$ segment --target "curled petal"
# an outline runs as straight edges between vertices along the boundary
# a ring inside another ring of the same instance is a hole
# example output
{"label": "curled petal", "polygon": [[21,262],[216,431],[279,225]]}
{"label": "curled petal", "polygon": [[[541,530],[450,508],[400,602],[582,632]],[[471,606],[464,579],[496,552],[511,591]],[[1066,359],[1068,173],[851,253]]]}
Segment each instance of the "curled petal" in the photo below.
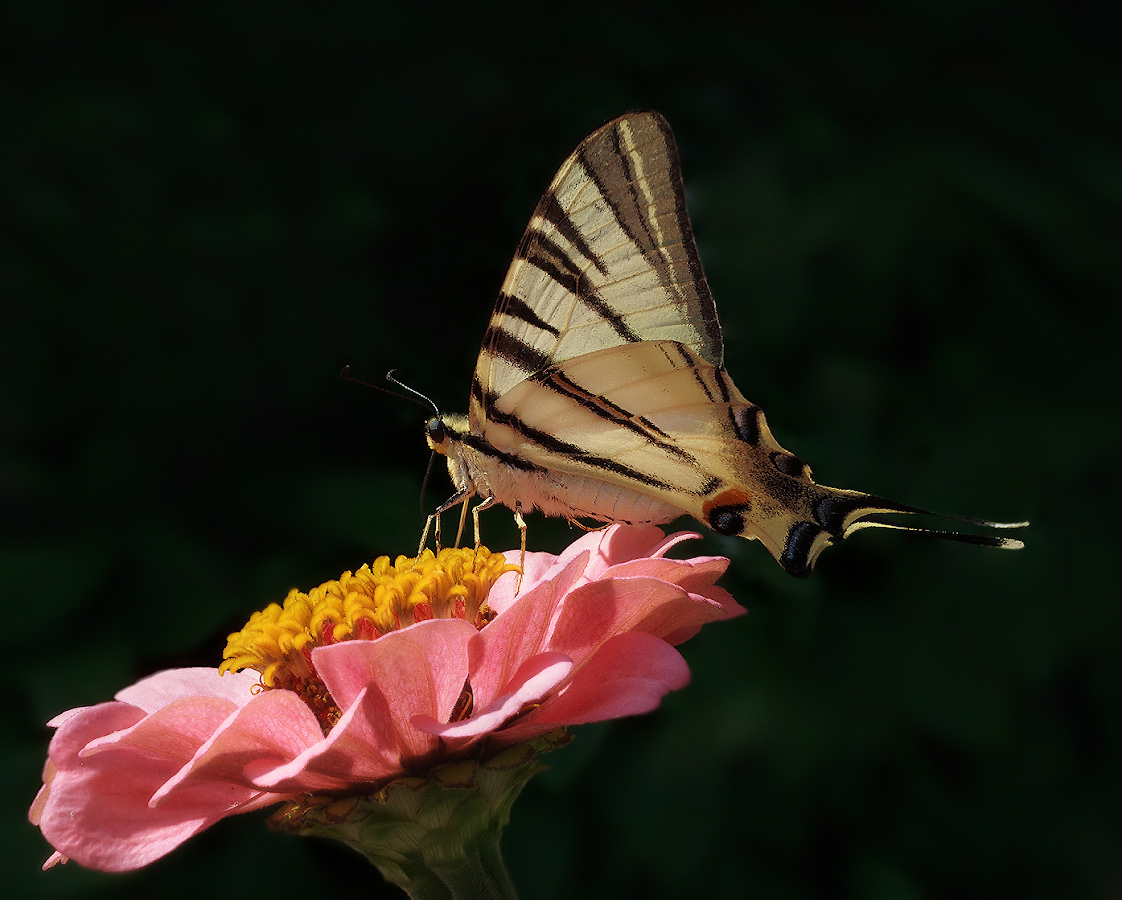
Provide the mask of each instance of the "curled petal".
{"label": "curled petal", "polygon": [[516,671],[528,660],[549,648],[549,637],[555,618],[572,588],[581,578],[584,558],[578,557],[556,571],[550,579],[542,581],[518,595],[494,621],[472,638],[469,650],[469,663],[471,683],[477,706],[486,707],[501,694],[509,691],[509,684]]}
{"label": "curled petal", "polygon": [[564,680],[573,668],[572,660],[559,653],[543,653],[528,660],[508,683],[509,691],[462,722],[441,723],[429,716],[417,716],[412,720],[415,727],[427,733],[450,739],[479,736],[497,730],[526,707],[537,703]]}
{"label": "curled petal", "polygon": [[[531,591],[540,582],[553,579],[576,562],[579,566],[578,583],[596,580],[614,565],[631,560],[642,559],[664,551],[684,539],[700,537],[691,533],[680,533],[668,539],[657,526],[620,526],[616,525],[586,533],[557,556],[546,553],[527,553],[521,585],[521,592]],[[494,584],[487,604],[500,613],[514,597],[517,584],[517,576],[512,573],[503,576]],[[506,556],[513,558],[513,552]]]}
{"label": "curled petal", "polygon": [[375,784],[401,772],[401,762],[395,751],[397,743],[391,729],[380,730],[378,725],[390,722],[392,716],[384,697],[377,690],[369,689],[363,691],[326,737],[283,765],[272,765],[266,759],[248,767],[246,773],[256,787],[276,792],[309,793],[320,791],[342,791],[362,783]]}
{"label": "curled petal", "polygon": [[649,577],[628,577],[599,581],[581,585],[568,596],[551,635],[551,646],[580,658],[610,636],[631,631],[640,631],[667,640],[687,632],[696,632],[702,624],[729,616],[730,612],[719,604],[689,592],[675,584]]}
{"label": "curled petal", "polygon": [[451,713],[468,677],[468,644],[478,633],[473,625],[458,619],[433,619],[386,635],[378,641],[354,641],[318,649],[313,655],[317,669],[334,698],[346,709],[357,696],[356,691],[374,691],[384,699],[389,721],[376,723],[384,742],[389,734],[395,735],[399,755],[406,759],[422,756],[431,750],[431,742],[417,735],[408,722],[416,714],[429,714],[438,718]]}
{"label": "curled petal", "polygon": [[162,671],[147,677],[120,691],[115,695],[116,699],[140,708],[147,713],[152,713],[164,708],[177,699],[192,697],[212,697],[226,700],[233,704],[240,706],[248,702],[259,679],[257,672],[245,671],[222,675],[214,668],[195,667]]}
{"label": "curled petal", "polygon": [[46,839],[63,855],[87,867],[110,871],[135,869],[161,857],[182,842],[225,816],[254,809],[287,798],[263,793],[248,786],[210,781],[180,792],[155,811],[149,805],[150,798],[180,767],[183,761],[149,754],[127,742],[118,747],[105,744],[98,752],[82,755],[83,748],[109,732],[126,732],[144,716],[143,711],[129,704],[114,702],[91,707],[65,721],[52,740],[50,754],[54,770],[38,808],[38,823]]}
{"label": "curled petal", "polygon": [[669,691],[683,688],[689,679],[688,665],[676,650],[660,639],[643,633],[627,633],[610,638],[573,676],[558,694],[501,732],[499,736],[503,743],[515,743],[533,738],[563,726],[581,724],[644,713],[654,709]]}
{"label": "curled petal", "polygon": [[[288,691],[268,691],[255,696],[245,707],[232,713],[211,730],[209,738],[201,745],[187,764],[161,787],[153,796],[150,805],[165,803],[172,793],[208,781],[224,781],[244,785],[250,780],[247,773],[263,766],[275,767],[288,761],[324,739],[316,717],[298,696]],[[158,724],[161,711],[149,717],[144,724]]]}

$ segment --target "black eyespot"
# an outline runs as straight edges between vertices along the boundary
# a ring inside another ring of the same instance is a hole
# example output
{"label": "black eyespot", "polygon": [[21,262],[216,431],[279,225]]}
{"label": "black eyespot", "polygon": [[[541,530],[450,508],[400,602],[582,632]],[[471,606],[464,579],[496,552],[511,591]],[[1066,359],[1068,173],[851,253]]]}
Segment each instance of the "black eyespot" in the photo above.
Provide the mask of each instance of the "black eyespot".
{"label": "black eyespot", "polygon": [[854,510],[860,507],[867,498],[861,497],[856,499],[827,496],[816,502],[813,508],[814,520],[827,531],[836,536],[842,533],[845,520]]}
{"label": "black eyespot", "polygon": [[744,409],[739,409],[733,415],[733,423],[735,432],[742,441],[754,446],[758,444],[760,439],[760,410],[757,406]]}
{"label": "black eyespot", "polygon": [[822,529],[810,522],[804,522],[794,524],[788,534],[785,548],[779,559],[780,564],[788,574],[798,577],[804,577],[810,574],[812,567],[810,556],[815,540],[823,533]]}
{"label": "black eyespot", "polygon": [[794,477],[798,477],[802,475],[805,469],[805,463],[797,457],[791,454],[779,451],[775,451],[770,456],[771,462],[776,469],[784,474]]}
{"label": "black eyespot", "polygon": [[719,534],[730,536],[739,534],[744,530],[745,522],[743,514],[735,509],[722,508],[712,510],[709,516],[709,526]]}
{"label": "black eyespot", "polygon": [[434,416],[427,421],[426,426],[426,430],[428,438],[434,445],[438,445],[444,442],[446,438],[446,434],[443,421],[438,417]]}

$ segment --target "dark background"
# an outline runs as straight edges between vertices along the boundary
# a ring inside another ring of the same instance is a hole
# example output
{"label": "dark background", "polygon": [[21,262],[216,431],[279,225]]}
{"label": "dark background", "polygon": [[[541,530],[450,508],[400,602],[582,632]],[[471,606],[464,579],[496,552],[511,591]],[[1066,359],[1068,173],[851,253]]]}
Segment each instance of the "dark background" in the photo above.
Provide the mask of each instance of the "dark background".
{"label": "dark background", "polygon": [[[621,895],[779,898],[1116,897],[1122,892],[1120,606],[1108,574],[1118,526],[1116,379],[1122,237],[1122,81],[1114,16],[1029,4],[766,5],[737,16],[698,5],[519,4],[490,13],[349,4],[285,9],[196,2],[187,8],[10,1],[0,33],[0,188],[3,202],[0,445],[7,698],[0,861],[8,896],[71,897],[399,894],[342,847],[267,832],[258,813],[225,821],[147,870],[123,876],[37,867],[50,850],[24,817],[37,788],[52,714],[105,699],[140,676],[171,665],[217,663],[228,632],[293,586],[308,588],[378,554],[411,553],[419,533],[424,411],[337,377],[344,362],[374,382],[389,368],[448,409],[463,410],[475,351],[507,264],[536,199],[567,152],[594,127],[628,109],[658,108],[678,133],[698,243],[725,326],[728,370],[787,447],[811,463],[819,480],[950,512],[1034,522],[1018,555],[869,531],[826,553],[812,579],[788,579],[759,546],[708,535],[693,551],[731,556],[727,585],[752,615],[709,628],[683,648],[695,678],[651,717],[582,729],[517,803],[504,850],[523,900]],[[576,534],[533,517],[530,548],[558,551]],[[485,539],[496,550],[516,543],[507,513],[485,516]],[[442,473],[425,498],[431,507],[450,490]]]}

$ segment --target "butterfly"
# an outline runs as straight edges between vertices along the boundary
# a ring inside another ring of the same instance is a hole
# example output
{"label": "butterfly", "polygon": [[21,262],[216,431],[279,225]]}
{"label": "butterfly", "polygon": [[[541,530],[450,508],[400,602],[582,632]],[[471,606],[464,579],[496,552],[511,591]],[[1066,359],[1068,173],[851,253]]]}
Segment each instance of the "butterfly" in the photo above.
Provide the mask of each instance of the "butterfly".
{"label": "butterfly", "polygon": [[[759,540],[789,574],[808,575],[823,549],[862,528],[881,527],[924,532],[982,546],[1020,548],[1023,542],[995,535],[926,530],[879,521],[880,514],[928,512],[866,493],[823,486],[813,482],[808,465],[776,442],[760,408],[745,399],[724,369],[722,330],[701,265],[686,210],[677,148],[669,125],[659,113],[640,110],[615,118],[588,136],[564,162],[536,208],[504,280],[474,369],[467,416],[438,412],[426,422],[426,439],[431,449],[445,457],[456,492],[428,518],[421,547],[434,520],[438,545],[440,514],[461,504],[460,537],[471,497],[483,498],[472,511],[477,545],[480,511],[499,503],[513,509],[525,549],[525,512],[602,522],[664,523],[688,514],[720,534]],[[1020,527],[1028,523],[998,523],[964,517],[946,517],[993,529]]]}

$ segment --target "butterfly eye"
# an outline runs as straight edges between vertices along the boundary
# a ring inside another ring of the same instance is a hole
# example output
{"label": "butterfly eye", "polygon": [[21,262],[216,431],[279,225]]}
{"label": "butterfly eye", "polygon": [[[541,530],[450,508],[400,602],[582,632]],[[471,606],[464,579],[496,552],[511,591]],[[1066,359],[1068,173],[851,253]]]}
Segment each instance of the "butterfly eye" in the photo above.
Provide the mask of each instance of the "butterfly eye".
{"label": "butterfly eye", "polygon": [[443,421],[438,417],[434,416],[427,421],[426,426],[426,434],[430,445],[437,446],[443,443],[446,439],[446,434]]}

